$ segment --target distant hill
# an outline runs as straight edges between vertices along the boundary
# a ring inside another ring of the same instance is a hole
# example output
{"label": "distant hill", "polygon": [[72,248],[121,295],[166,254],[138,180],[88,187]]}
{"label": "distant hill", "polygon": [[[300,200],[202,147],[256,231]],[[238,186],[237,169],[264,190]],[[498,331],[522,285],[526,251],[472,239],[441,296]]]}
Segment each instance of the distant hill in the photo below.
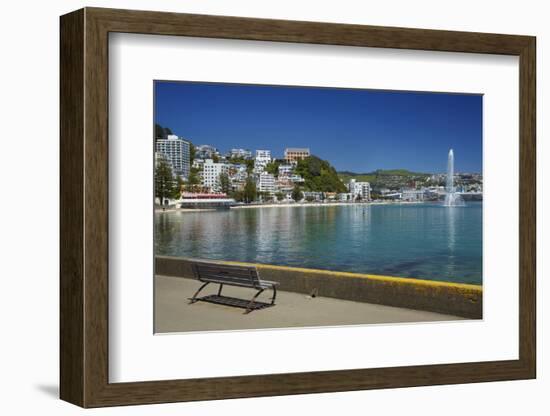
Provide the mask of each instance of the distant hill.
{"label": "distant hill", "polygon": [[359,176],[429,176],[432,174],[428,173],[415,172],[405,169],[379,169],[374,171],[366,173],[357,173],[349,171],[341,171],[337,173],[341,176],[348,176],[352,177]]}
{"label": "distant hill", "polygon": [[395,188],[402,186],[406,186],[411,180],[424,180],[432,175],[428,173],[415,172],[404,169],[380,169],[372,172],[360,173],[345,171],[338,172],[339,178],[345,183],[352,179],[363,182],[369,182],[373,187],[378,188],[386,187]]}

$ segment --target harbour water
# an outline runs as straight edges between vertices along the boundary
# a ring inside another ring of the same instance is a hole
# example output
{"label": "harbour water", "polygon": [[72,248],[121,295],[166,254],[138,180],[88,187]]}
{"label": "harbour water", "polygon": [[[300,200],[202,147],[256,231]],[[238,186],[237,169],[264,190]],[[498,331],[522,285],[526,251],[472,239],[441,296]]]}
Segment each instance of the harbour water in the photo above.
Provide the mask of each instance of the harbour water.
{"label": "harbour water", "polygon": [[158,255],[162,255],[236,261],[385,275],[477,284],[482,283],[482,202],[469,202],[460,207],[446,207],[440,203],[372,205],[356,204],[336,206],[313,206],[234,209],[221,211],[195,212],[167,211],[155,213],[155,250]]}

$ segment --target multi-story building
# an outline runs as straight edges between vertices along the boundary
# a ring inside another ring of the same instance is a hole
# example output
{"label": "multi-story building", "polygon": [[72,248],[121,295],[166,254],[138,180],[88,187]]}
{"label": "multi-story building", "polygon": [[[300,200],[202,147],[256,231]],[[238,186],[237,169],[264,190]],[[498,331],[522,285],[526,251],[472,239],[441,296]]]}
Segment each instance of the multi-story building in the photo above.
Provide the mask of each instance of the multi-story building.
{"label": "multi-story building", "polygon": [[291,174],[289,177],[290,180],[294,183],[303,183],[305,182],[304,178],[300,175],[295,174]]}
{"label": "multi-story building", "polygon": [[248,159],[252,159],[252,153],[250,150],[246,149],[231,149],[229,153],[229,157],[232,158],[242,158],[248,160]]}
{"label": "multi-story building", "polygon": [[155,149],[171,166],[174,174],[186,179],[189,177],[190,169],[190,143],[182,138],[181,138],[176,135],[167,135],[166,139],[157,139]]}
{"label": "multi-story building", "polygon": [[211,159],[215,157],[213,156],[219,156],[219,152],[218,149],[213,146],[205,144],[201,145],[196,146],[195,151],[195,158],[202,159]]}
{"label": "multi-story building", "polygon": [[353,197],[352,193],[340,193],[338,194],[337,195],[337,199],[340,201],[345,202],[349,202],[353,200]]}
{"label": "multi-story building", "polygon": [[202,177],[203,187],[210,189],[211,192],[221,192],[220,183],[220,174],[228,174],[228,165],[224,163],[216,163],[211,159],[205,159],[203,166]]}
{"label": "multi-story building", "polygon": [[242,180],[246,180],[248,176],[247,170],[247,166],[244,164],[229,164],[229,175],[231,179]]}
{"label": "multi-story building", "polygon": [[391,190],[386,188],[380,190],[380,195],[384,198],[382,199],[392,200],[396,200],[401,199],[402,195],[399,191],[393,190]]}
{"label": "multi-story building", "polygon": [[235,190],[240,190],[244,189],[244,186],[248,177],[247,168],[246,164],[230,164],[228,168],[228,173],[232,188]]}
{"label": "multi-story building", "polygon": [[202,159],[195,158],[193,161],[192,166],[193,168],[197,169],[201,169],[205,161]]}
{"label": "multi-story building", "polygon": [[155,150],[154,155],[154,166],[156,169],[161,161],[166,161],[165,157],[160,153]]}
{"label": "multi-story building", "polygon": [[266,165],[270,163],[272,161],[271,156],[271,151],[269,150],[256,150],[256,155],[254,163],[254,169],[255,173],[260,174],[264,171]]}
{"label": "multi-story building", "polygon": [[444,198],[445,194],[446,194],[445,187],[441,186],[434,186],[426,188],[423,189],[424,195],[424,199],[431,200],[438,200]]}
{"label": "multi-story building", "polygon": [[310,149],[308,148],[286,148],[284,152],[284,157],[288,162],[292,162],[296,163],[299,160],[301,160],[310,156]]}
{"label": "multi-story building", "polygon": [[424,200],[425,192],[424,190],[410,189],[402,189],[401,194],[401,199],[405,201],[412,201],[410,202],[418,201],[422,201]]}
{"label": "multi-story building", "polygon": [[303,192],[305,200],[318,201],[322,201],[323,199],[323,193],[321,192],[311,192],[305,191]]}
{"label": "multi-story building", "polygon": [[278,172],[279,176],[290,176],[292,172],[293,168],[293,166],[291,165],[279,165],[278,168]]}
{"label": "multi-story building", "polygon": [[358,199],[358,197],[362,200],[370,200],[371,187],[369,182],[359,182],[354,179],[350,179],[348,186],[349,193],[353,195],[354,200]]}
{"label": "multi-story building", "polygon": [[276,181],[276,186],[277,190],[284,193],[289,192],[293,190],[295,186],[293,182],[287,177],[279,176],[277,180]]}
{"label": "multi-story building", "polygon": [[264,192],[268,193],[271,195],[275,194],[276,189],[275,182],[275,178],[273,175],[266,172],[262,172],[259,176],[258,183],[258,191],[260,192]]}

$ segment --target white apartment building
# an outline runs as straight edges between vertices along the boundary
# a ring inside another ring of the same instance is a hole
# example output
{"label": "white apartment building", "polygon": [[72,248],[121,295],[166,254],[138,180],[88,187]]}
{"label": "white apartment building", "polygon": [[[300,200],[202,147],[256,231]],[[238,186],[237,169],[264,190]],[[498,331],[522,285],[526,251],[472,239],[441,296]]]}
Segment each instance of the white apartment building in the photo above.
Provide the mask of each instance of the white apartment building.
{"label": "white apartment building", "polygon": [[196,169],[201,169],[205,161],[203,160],[205,159],[199,159],[195,158],[193,161],[192,167]]}
{"label": "white apartment building", "polygon": [[305,182],[304,178],[302,176],[295,174],[291,174],[289,177],[290,180],[294,183],[301,183]]}
{"label": "white apartment building", "polygon": [[269,150],[256,150],[256,155],[255,159],[254,168],[255,173],[260,174],[263,172],[267,164],[269,164],[272,160],[271,155],[271,151]]}
{"label": "white apartment building", "polygon": [[252,157],[252,153],[250,150],[246,149],[231,149],[229,153],[230,158],[238,158],[251,159]]}
{"label": "white apartment building", "polygon": [[181,138],[176,135],[167,135],[167,139],[157,139],[155,151],[165,159],[171,166],[174,174],[186,179],[189,177],[190,169],[190,143],[182,138]]}
{"label": "white apartment building", "polygon": [[350,203],[353,199],[353,195],[350,193],[340,193],[336,196],[339,201],[346,202],[350,201]]}
{"label": "white apartment building", "polygon": [[196,146],[195,151],[195,157],[201,159],[210,159],[214,157],[212,156],[219,156],[219,152],[218,149],[213,146],[207,144],[204,144]]}
{"label": "white apartment building", "polygon": [[224,163],[214,163],[212,159],[206,159],[203,165],[202,178],[203,186],[210,189],[211,192],[219,192],[221,191],[220,187],[219,176],[223,173],[227,174],[229,169],[228,165]]}
{"label": "white apartment building", "polygon": [[248,178],[247,167],[245,164],[229,164],[228,166],[230,179],[234,179],[239,181],[243,181]]}
{"label": "white apartment building", "polygon": [[348,186],[349,191],[352,195],[354,200],[360,195],[361,200],[370,200],[371,193],[370,182],[358,182],[354,179],[350,179]]}
{"label": "white apartment building", "polygon": [[293,166],[291,165],[279,165],[278,170],[279,176],[290,176],[292,172],[293,168]]}
{"label": "white apartment building", "polygon": [[275,178],[273,175],[266,172],[262,172],[259,176],[258,183],[258,191],[261,192],[266,192],[272,195],[275,193],[276,189],[276,185]]}
{"label": "white apartment building", "polygon": [[157,168],[161,160],[165,160],[163,155],[160,153],[156,151],[154,153],[154,167]]}
{"label": "white apartment building", "polygon": [[425,191],[423,190],[409,189],[402,189],[401,196],[402,194],[401,199],[405,201],[423,201],[424,199]]}
{"label": "white apartment building", "polygon": [[323,197],[323,193],[321,192],[312,192],[304,191],[303,194],[305,199],[308,200],[310,199],[314,201],[322,201]]}

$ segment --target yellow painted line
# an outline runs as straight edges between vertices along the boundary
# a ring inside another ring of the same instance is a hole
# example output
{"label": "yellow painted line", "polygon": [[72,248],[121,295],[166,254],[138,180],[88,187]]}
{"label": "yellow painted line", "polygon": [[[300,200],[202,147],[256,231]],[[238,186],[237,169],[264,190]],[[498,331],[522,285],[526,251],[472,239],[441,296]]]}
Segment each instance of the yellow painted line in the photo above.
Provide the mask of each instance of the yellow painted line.
{"label": "yellow painted line", "polygon": [[[349,278],[350,277],[381,281],[391,283],[395,283],[443,288],[450,288],[480,292],[482,292],[482,286],[473,284],[460,283],[440,281],[412,278],[378,275],[336,271],[307,268],[294,267],[275,265],[219,260],[206,260],[210,261],[232,265],[253,266],[260,268],[272,269],[286,271],[292,271],[304,273],[310,273],[323,274],[335,277]],[[194,259],[188,259],[192,261]]]}

